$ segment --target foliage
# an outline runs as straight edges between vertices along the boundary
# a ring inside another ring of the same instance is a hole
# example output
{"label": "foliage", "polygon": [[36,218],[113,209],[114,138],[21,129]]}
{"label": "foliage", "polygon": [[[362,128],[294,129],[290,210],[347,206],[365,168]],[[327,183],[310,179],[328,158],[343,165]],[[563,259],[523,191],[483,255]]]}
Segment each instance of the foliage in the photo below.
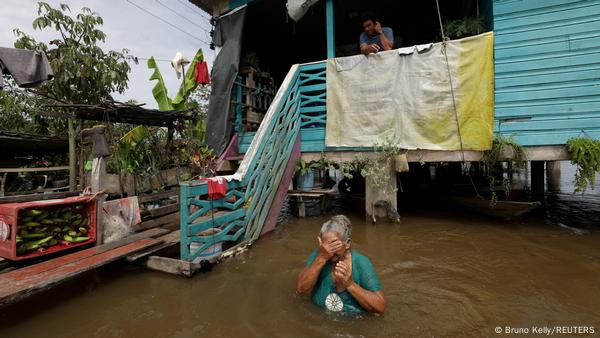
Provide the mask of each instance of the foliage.
{"label": "foliage", "polygon": [[211,87],[208,83],[207,85],[198,85],[195,90],[191,91],[187,101],[187,105],[189,109],[195,109],[200,115],[200,119],[205,119],[207,115],[208,111],[209,100],[211,91]]}
{"label": "foliage", "polygon": [[295,170],[295,174],[300,176],[308,174],[312,169],[309,163],[307,163],[304,159],[300,158],[299,157]]}
{"label": "foliage", "polygon": [[196,88],[198,84],[195,80],[196,63],[204,60],[202,49],[199,49],[193,59],[188,68],[188,72],[184,76],[182,83],[175,97],[171,100],[168,96],[168,92],[163,80],[161,73],[153,57],[150,58],[147,63],[149,69],[154,69],[153,73],[150,78],[150,80],[158,80],[152,91],[153,95],[159,106],[159,110],[167,111],[174,110],[181,110],[188,109],[187,102],[188,97]]}
{"label": "foliage", "polygon": [[481,17],[465,17],[465,18],[452,21],[444,23],[444,30],[445,36],[451,39],[458,39],[479,34],[486,31],[486,27],[484,19]]}
{"label": "foliage", "polygon": [[158,109],[162,111],[168,111],[173,110],[171,100],[168,96],[168,92],[162,76],[156,62],[152,56],[147,62],[147,67],[154,70],[149,80],[158,80],[152,90],[152,93],[158,105]]}
{"label": "foliage", "polygon": [[199,120],[194,122],[190,121],[185,121],[176,127],[181,134],[182,138],[192,138],[202,143],[205,141],[206,129],[206,121],[208,110],[208,106],[211,88],[210,85],[198,85],[196,89],[189,94],[186,105],[189,109],[193,109],[197,111],[199,115]]}
{"label": "foliage", "polygon": [[572,138],[567,141],[567,148],[571,155],[571,163],[577,166],[577,170],[575,174],[575,193],[580,192],[583,194],[589,186],[594,189],[596,181],[596,176],[600,171],[600,141],[587,137],[580,137],[578,138]]}
{"label": "foliage", "polygon": [[[150,79],[158,81],[153,89],[153,94],[159,105],[159,110],[187,109],[196,109],[200,115],[198,121],[178,121],[175,127],[176,132],[170,139],[164,128],[147,128],[143,126],[136,127],[128,131],[118,142],[114,156],[118,158],[115,163],[129,173],[143,175],[152,174],[161,169],[165,169],[175,166],[191,166],[204,177],[211,176],[215,173],[216,154],[204,144],[206,129],[206,114],[210,92],[210,86],[199,86],[194,82],[194,72],[187,72],[184,81],[188,85],[182,86],[175,100],[169,98],[160,72],[156,65],[155,61],[152,57],[148,62],[149,68],[155,68]],[[198,50],[190,69],[195,69],[195,63],[203,59],[202,51]],[[136,155],[127,154],[128,151],[136,152]]]}
{"label": "foliage", "polygon": [[82,8],[81,12],[75,17],[70,16],[70,7],[62,3],[57,10],[46,3],[40,2],[38,6],[38,16],[32,24],[34,30],[43,30],[47,28],[54,28],[59,34],[61,38],[52,40],[47,44],[36,41],[33,37],[18,29],[13,30],[17,38],[14,47],[46,52],[55,76],[53,80],[46,82],[38,88],[39,92],[56,99],[68,102],[96,104],[111,98],[111,93],[116,92],[123,93],[127,87],[128,75],[130,68],[128,61],[135,59],[128,55],[128,50],[106,52],[98,45],[105,42],[106,36],[98,27],[103,24],[103,19],[88,8]]}
{"label": "foliage", "polygon": [[338,164],[339,169],[344,177],[349,179],[353,179],[355,174],[360,174],[362,170],[365,166],[367,162],[366,158],[362,157],[357,157],[351,161],[345,161]]}
{"label": "foliage", "polygon": [[375,156],[364,160],[365,164],[361,171],[361,175],[369,181],[373,188],[382,190],[386,194],[388,194],[396,191],[389,186],[390,173],[394,162],[394,157],[401,153],[401,149],[397,146],[397,142],[387,137],[383,142],[375,145],[374,150]]}
{"label": "foliage", "polygon": [[[488,179],[489,179],[490,190],[492,194],[490,204],[491,207],[495,207],[498,201],[498,197],[495,191],[496,177],[501,169],[501,163],[507,160],[517,169],[524,169],[527,163],[526,150],[511,137],[504,137],[498,133],[494,138],[491,149],[484,152],[483,161],[489,171]],[[505,194],[505,199],[508,200],[511,190],[510,172],[508,177],[502,177],[502,183]]]}
{"label": "foliage", "polygon": [[322,151],[321,156],[318,160],[317,160],[310,162],[310,167],[320,172],[324,172],[331,171],[335,170],[337,167],[337,163],[333,160],[330,159],[326,157],[326,156]]}
{"label": "foliage", "polygon": [[508,159],[507,157],[510,156],[510,160],[516,168],[524,168],[527,163],[526,150],[511,137],[504,137],[498,133],[494,138],[491,149],[484,152],[483,161],[485,165],[493,171],[496,169],[498,164]]}
{"label": "foliage", "polygon": [[53,136],[58,135],[62,136],[64,129],[64,122],[57,119],[45,117],[38,114],[42,107],[42,100],[37,96],[18,87],[12,78],[5,74],[4,79],[4,89],[0,91],[0,124],[3,130],[33,134],[40,134]]}

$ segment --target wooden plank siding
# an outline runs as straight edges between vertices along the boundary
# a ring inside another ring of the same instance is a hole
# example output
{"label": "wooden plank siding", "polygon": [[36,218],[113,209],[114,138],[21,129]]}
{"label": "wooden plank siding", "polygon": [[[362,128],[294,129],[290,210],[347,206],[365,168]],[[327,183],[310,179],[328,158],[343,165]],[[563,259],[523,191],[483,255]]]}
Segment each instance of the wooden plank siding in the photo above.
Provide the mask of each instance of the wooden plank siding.
{"label": "wooden plank siding", "polygon": [[[585,135],[600,139],[600,1],[594,0],[486,0],[481,2],[483,15],[490,20],[495,34],[495,108],[494,131],[505,136],[512,136],[516,141],[525,146],[564,145],[569,138]],[[325,130],[326,98],[324,77],[315,75],[316,71],[324,69],[324,62],[301,65],[301,71],[313,80],[300,86],[300,92],[307,97],[300,109],[302,115],[301,152],[371,151],[371,148],[325,148]],[[245,153],[255,133],[241,133],[239,141],[239,151]],[[322,124],[316,123],[320,115]]]}
{"label": "wooden plank siding", "polygon": [[493,10],[495,41],[495,131],[507,136],[512,135],[522,145],[529,146],[565,144],[568,139],[584,133],[600,139],[600,2],[591,0],[493,0]]}

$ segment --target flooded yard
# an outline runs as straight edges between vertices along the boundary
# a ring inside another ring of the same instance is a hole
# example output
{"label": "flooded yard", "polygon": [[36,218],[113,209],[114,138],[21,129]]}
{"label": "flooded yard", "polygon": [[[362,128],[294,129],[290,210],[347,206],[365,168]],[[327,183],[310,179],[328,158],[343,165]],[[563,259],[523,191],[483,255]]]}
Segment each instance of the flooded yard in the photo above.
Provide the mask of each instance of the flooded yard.
{"label": "flooded yard", "polygon": [[568,164],[559,187],[548,192],[546,208],[522,220],[504,222],[476,216],[441,205],[428,207],[422,202],[402,206],[402,224],[366,224],[362,214],[348,214],[353,222],[353,248],[370,257],[379,275],[388,302],[384,316],[366,315],[362,318],[346,317],[323,312],[306,297],[295,293],[295,279],[317,242],[316,237],[321,225],[328,217],[295,219],[258,242],[246,253],[224,261],[210,272],[187,279],[120,264],[104,268],[3,309],[0,313],[0,337],[38,337],[42,334],[51,337],[439,337],[473,337],[496,336],[495,330],[528,330],[576,326],[598,334],[600,327],[600,193],[591,190],[584,198],[573,194]]}
{"label": "flooded yard", "polygon": [[75,337],[270,337],[274,336],[297,337],[411,337],[415,336],[478,337],[493,335],[495,327],[570,326],[575,325],[600,327],[600,232],[593,230],[580,234],[561,227],[534,220],[511,223],[499,222],[449,211],[404,212],[402,224],[367,225],[359,215],[352,215],[354,248],[370,257],[378,272],[389,304],[384,316],[366,315],[363,319],[326,314],[306,297],[295,294],[295,278],[316,243],[315,237],[324,218],[296,219],[259,242],[247,253],[225,261],[211,272],[188,279],[122,266],[113,266],[34,297],[2,311],[0,337],[38,337],[42,331],[46,336]]}

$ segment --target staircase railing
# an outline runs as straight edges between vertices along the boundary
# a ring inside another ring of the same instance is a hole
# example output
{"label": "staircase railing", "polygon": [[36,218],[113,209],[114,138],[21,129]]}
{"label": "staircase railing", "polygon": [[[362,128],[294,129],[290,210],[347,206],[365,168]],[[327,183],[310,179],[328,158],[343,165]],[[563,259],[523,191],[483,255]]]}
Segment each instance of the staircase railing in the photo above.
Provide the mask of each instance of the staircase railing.
{"label": "staircase railing", "polygon": [[299,65],[293,65],[278,91],[237,171],[234,175],[224,176],[227,181],[227,194],[223,199],[208,200],[208,184],[202,181],[190,181],[180,183],[180,206],[181,260],[191,261],[210,254],[205,251],[216,244],[227,241],[241,242],[243,244],[250,244],[260,236],[279,188],[283,184],[289,184],[289,177],[287,182],[282,182],[285,173],[289,173],[290,166],[295,164],[295,158],[290,158],[297,143],[301,124],[300,113],[301,98],[299,87],[301,83]]}

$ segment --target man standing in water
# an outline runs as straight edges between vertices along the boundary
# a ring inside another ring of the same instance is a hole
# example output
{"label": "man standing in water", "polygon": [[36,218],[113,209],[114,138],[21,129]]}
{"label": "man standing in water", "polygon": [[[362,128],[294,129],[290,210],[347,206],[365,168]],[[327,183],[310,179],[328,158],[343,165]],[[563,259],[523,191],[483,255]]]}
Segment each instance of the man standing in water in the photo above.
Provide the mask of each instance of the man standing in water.
{"label": "man standing in water", "polygon": [[359,314],[366,311],[378,313],[384,313],[386,303],[379,279],[369,259],[360,253],[351,249],[351,224],[347,217],[338,214],[322,225],[318,239],[319,246],[311,255],[307,261],[306,266],[297,277],[297,291],[302,294],[312,292],[312,301],[326,310],[351,314]]}

